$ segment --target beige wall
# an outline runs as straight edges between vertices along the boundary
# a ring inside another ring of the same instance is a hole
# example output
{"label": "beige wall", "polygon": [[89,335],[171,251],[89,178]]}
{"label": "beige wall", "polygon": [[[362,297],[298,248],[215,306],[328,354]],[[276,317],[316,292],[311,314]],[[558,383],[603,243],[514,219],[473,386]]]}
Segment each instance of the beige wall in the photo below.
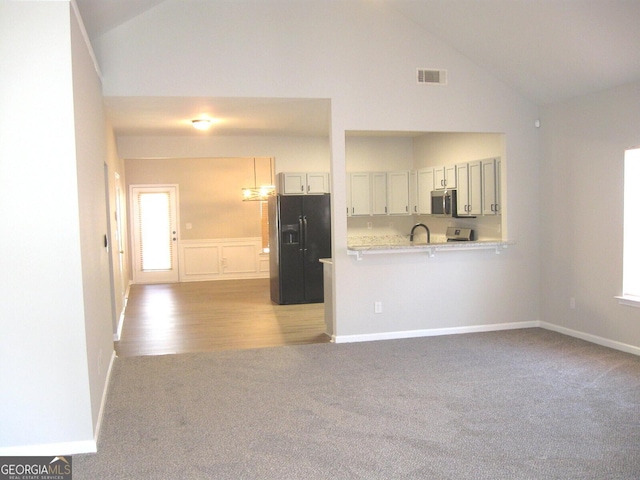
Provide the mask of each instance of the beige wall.
{"label": "beige wall", "polygon": [[[254,186],[253,158],[184,158],[182,159],[130,159],[125,161],[125,169],[127,186],[139,184],[179,184],[180,239],[187,240],[256,237],[261,237],[260,220],[260,202],[242,202],[241,188]],[[269,184],[272,180],[269,174],[269,158],[256,158],[256,185]],[[191,224],[192,229],[187,229],[187,224]]]}

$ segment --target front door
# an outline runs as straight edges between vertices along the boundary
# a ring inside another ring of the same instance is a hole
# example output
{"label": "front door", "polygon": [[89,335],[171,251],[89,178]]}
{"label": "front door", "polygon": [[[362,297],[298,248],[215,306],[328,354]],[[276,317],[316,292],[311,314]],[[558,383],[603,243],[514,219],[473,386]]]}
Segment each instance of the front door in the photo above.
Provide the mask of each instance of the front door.
{"label": "front door", "polygon": [[133,277],[134,283],[174,283],[179,281],[177,246],[178,230],[177,205],[178,185],[164,185],[148,186],[132,185],[130,191],[131,211],[133,238]]}

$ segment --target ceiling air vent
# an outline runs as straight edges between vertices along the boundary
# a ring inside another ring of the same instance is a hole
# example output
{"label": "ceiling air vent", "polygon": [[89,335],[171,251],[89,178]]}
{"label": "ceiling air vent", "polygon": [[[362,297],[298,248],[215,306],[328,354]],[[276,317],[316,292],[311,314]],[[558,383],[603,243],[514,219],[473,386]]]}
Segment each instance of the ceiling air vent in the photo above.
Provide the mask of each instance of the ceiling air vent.
{"label": "ceiling air vent", "polygon": [[417,71],[417,83],[419,84],[442,85],[446,85],[447,81],[447,74],[446,70],[422,69],[418,68]]}

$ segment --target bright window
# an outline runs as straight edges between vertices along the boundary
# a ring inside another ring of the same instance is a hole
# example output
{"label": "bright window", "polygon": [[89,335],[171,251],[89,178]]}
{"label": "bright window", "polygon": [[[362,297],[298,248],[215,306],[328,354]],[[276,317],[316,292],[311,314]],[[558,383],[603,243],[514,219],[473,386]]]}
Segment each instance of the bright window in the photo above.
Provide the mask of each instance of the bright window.
{"label": "bright window", "polygon": [[172,244],[170,232],[171,228],[171,211],[169,207],[169,195],[163,192],[158,193],[140,193],[138,197],[140,234],[141,238],[141,259],[142,271],[167,270],[172,269]]}
{"label": "bright window", "polygon": [[623,294],[621,299],[624,303],[640,305],[640,249],[638,241],[640,233],[640,147],[625,151],[624,176],[624,236],[623,259]]}

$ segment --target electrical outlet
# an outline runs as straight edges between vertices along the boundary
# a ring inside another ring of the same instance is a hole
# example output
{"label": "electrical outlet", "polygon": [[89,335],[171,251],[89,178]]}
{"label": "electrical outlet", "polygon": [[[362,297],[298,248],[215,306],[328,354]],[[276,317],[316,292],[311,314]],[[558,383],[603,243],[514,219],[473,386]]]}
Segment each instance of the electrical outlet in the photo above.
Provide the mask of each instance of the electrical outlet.
{"label": "electrical outlet", "polygon": [[572,309],[572,310],[576,308],[576,302],[575,297],[570,297],[569,302],[569,308]]}
{"label": "electrical outlet", "polygon": [[382,304],[380,301],[376,301],[375,303],[374,301],[374,312],[377,314],[382,313]]}

